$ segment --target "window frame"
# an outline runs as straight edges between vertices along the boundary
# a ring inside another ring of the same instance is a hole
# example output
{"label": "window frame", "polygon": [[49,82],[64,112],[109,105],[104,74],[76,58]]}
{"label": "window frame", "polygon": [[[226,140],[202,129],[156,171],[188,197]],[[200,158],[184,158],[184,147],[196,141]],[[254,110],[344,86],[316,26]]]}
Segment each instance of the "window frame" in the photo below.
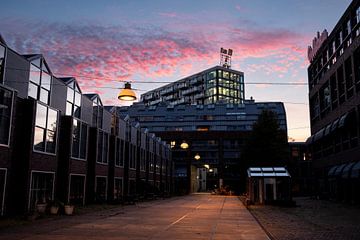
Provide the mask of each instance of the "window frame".
{"label": "window frame", "polygon": [[3,60],[2,69],[0,67],[0,83],[3,84],[4,84],[5,76],[5,69],[7,57],[7,47],[0,43],[0,47],[3,47],[4,49],[4,56]]}
{"label": "window frame", "polygon": [[[97,142],[96,146],[97,148],[96,163],[99,164],[108,165],[109,161],[109,142],[110,134],[105,131],[101,129],[98,129],[97,131],[98,133],[97,138]],[[99,154],[99,137],[101,131],[102,133],[102,137],[101,154],[101,163],[98,158]],[[107,139],[107,143],[106,158],[106,162],[104,162],[104,146],[105,134]]]}
{"label": "window frame", "polygon": [[83,205],[85,205],[86,193],[86,183],[87,177],[86,179],[86,174],[80,174],[70,173],[69,175],[69,179],[68,192],[67,201],[70,202],[71,186],[71,177],[73,176],[77,176],[84,177],[83,196],[84,196],[83,199]]}
{"label": "window frame", "polygon": [[99,178],[105,178],[106,180],[105,195],[105,201],[107,201],[108,197],[108,176],[102,175],[96,175],[95,178],[94,190],[95,196],[98,194],[97,191],[97,183],[98,185],[97,180]]}
{"label": "window frame", "polygon": [[0,146],[9,147],[10,147],[11,133],[13,132],[11,131],[13,124],[13,113],[14,105],[15,95],[15,91],[6,87],[2,85],[1,84],[0,88],[2,88],[6,90],[6,91],[10,91],[12,95],[11,100],[11,105],[10,118],[9,116],[10,122],[8,131],[8,139],[7,144],[0,143]]}
{"label": "window frame", "polygon": [[5,176],[3,188],[3,196],[1,200],[0,198],[1,203],[0,214],[0,216],[3,216],[5,207],[5,199],[6,193],[7,179],[7,175],[8,169],[6,168],[0,168],[0,171],[5,171]]}
{"label": "window frame", "polygon": [[[59,110],[58,110],[43,103],[39,101],[36,101],[36,105],[40,104],[47,108],[46,115],[46,127],[44,128],[36,125],[36,119],[37,105],[36,108],[35,115],[35,119],[33,129],[33,136],[32,141],[33,139],[32,148],[33,152],[55,156],[57,155],[58,146],[59,128]],[[57,112],[56,124],[56,128],[55,132],[56,136],[55,141],[55,151],[54,153],[46,151],[47,141],[45,138],[45,142],[44,151],[38,150],[37,151],[34,147],[35,130],[37,127],[43,129],[45,129],[45,136],[47,136],[48,128],[48,115],[49,109],[53,110]]]}
{"label": "window frame", "polygon": [[55,183],[56,177],[56,173],[54,172],[48,171],[44,171],[32,170],[30,174],[30,180],[29,185],[28,198],[29,196],[28,203],[28,210],[32,209],[31,208],[31,194],[32,188],[33,174],[35,173],[52,174],[53,176],[52,190],[52,194],[51,198],[54,199]]}
{"label": "window frame", "polygon": [[[28,86],[27,96],[43,103],[47,105],[51,104],[51,96],[53,77],[48,67],[45,63],[45,59],[42,57],[43,58],[39,58],[40,60],[40,67],[36,66],[35,62],[34,64],[33,62],[39,59],[33,59],[35,60],[30,61],[29,76],[28,81],[28,85],[32,84],[36,86],[37,88],[36,98],[29,96],[29,88]],[[40,74],[39,80],[39,84],[31,80],[30,76],[32,71],[31,68],[32,66],[38,69]],[[43,81],[43,73],[48,74],[50,78],[50,80],[49,89],[48,89],[42,85]],[[43,102],[41,99],[41,90],[48,92],[47,101],[48,102]]]}
{"label": "window frame", "polygon": [[[79,119],[75,118],[73,118],[72,130],[72,134],[73,134],[74,126],[74,121],[77,121],[79,125],[80,122],[81,128],[80,126],[80,131],[79,136],[80,134],[79,143],[79,157],[74,157],[73,154],[73,149],[74,145],[73,143],[74,139],[72,136],[71,145],[71,158],[77,160],[83,161],[87,161],[88,154],[87,149],[88,151],[88,147],[89,141],[88,142],[89,136],[89,125],[85,122]],[[86,134],[86,139],[85,154],[85,158],[81,158],[81,141],[82,129],[83,125],[85,125],[87,129]]]}
{"label": "window frame", "polygon": [[114,200],[120,200],[122,199],[115,198],[115,192],[116,180],[121,180],[121,192],[120,196],[124,196],[124,177],[114,177],[114,183],[113,196]]}

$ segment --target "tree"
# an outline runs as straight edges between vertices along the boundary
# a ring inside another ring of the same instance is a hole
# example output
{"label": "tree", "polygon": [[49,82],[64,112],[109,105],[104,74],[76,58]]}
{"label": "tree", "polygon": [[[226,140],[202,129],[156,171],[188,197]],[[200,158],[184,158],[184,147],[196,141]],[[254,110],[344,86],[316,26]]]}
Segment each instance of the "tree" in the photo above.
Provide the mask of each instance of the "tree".
{"label": "tree", "polygon": [[258,119],[253,125],[253,129],[245,143],[243,151],[243,159],[248,167],[253,167],[257,166],[261,167],[268,166],[283,166],[287,163],[289,147],[288,147],[286,131],[282,130],[279,125],[277,115],[275,112],[268,110],[263,110]]}

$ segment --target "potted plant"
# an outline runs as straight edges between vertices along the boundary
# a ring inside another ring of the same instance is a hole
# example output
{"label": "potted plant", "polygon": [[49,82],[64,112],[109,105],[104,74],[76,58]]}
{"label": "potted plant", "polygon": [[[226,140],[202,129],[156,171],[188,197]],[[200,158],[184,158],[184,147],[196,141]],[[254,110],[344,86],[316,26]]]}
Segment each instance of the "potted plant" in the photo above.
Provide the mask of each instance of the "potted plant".
{"label": "potted plant", "polygon": [[59,210],[59,208],[61,204],[58,200],[55,200],[51,202],[50,209],[50,214],[55,215],[57,215]]}
{"label": "potted plant", "polygon": [[44,214],[46,210],[47,205],[44,198],[40,198],[39,200],[38,198],[36,205],[36,209],[39,214]]}
{"label": "potted plant", "polygon": [[72,215],[74,210],[74,205],[70,204],[71,203],[66,203],[64,206],[64,211],[65,215]]}

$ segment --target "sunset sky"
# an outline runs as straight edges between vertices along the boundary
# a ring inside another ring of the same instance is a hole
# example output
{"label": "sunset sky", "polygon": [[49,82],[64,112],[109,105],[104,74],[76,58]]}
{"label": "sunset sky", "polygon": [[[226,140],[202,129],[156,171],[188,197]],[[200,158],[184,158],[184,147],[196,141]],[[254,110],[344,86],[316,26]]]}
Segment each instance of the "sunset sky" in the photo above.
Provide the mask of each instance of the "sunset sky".
{"label": "sunset sky", "polygon": [[[0,32],[9,46],[20,53],[42,53],[56,76],[75,76],[79,82],[84,93],[98,92],[106,105],[125,105],[117,100],[118,88],[123,86],[122,81],[131,81],[139,96],[145,91],[164,85],[157,82],[171,82],[219,64],[219,51],[221,47],[234,49],[232,68],[244,72],[246,83],[257,82],[275,83],[296,82],[300,83],[307,82],[307,47],[317,32],[326,29],[330,32],[337,22],[351,1],[347,0],[271,0],[237,0],[211,1],[207,0],[177,1],[89,1],[7,0],[2,2],[0,10]],[[287,114],[289,138],[303,142],[309,135],[308,86],[249,85],[245,86],[246,98],[252,97],[257,101],[281,101],[285,103]]]}

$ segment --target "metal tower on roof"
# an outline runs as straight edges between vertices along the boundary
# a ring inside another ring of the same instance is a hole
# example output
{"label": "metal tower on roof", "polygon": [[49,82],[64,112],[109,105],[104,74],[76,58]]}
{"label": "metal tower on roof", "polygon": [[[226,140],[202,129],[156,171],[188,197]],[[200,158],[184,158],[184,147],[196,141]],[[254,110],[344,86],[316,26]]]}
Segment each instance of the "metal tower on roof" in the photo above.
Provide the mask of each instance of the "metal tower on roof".
{"label": "metal tower on roof", "polygon": [[222,66],[226,68],[231,68],[231,57],[233,53],[233,50],[231,49],[227,49],[221,48],[220,51],[220,66]]}

